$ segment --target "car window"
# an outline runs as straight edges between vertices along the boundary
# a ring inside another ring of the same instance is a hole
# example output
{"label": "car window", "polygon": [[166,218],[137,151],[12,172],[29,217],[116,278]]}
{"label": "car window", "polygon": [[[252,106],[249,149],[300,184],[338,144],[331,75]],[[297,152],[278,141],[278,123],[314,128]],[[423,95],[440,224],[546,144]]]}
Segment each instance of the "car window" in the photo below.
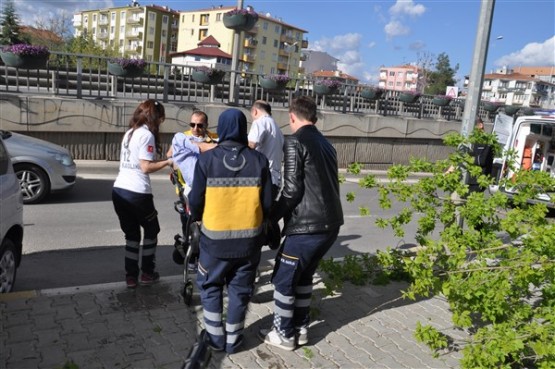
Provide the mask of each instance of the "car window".
{"label": "car window", "polygon": [[7,151],[4,146],[2,141],[0,138],[0,175],[2,175],[7,174],[9,162],[10,164],[9,157]]}

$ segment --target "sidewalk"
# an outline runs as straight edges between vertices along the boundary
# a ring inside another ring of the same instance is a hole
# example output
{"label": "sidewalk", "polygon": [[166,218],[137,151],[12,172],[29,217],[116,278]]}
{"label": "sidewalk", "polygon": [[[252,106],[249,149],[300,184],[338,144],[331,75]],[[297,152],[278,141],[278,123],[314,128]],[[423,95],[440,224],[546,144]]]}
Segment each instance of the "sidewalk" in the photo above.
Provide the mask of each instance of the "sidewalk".
{"label": "sidewalk", "polygon": [[[0,295],[0,308],[2,312],[0,331],[0,368],[14,369],[39,368],[60,368],[72,360],[76,365],[70,369],[120,368],[148,369],[181,368],[201,326],[202,311],[196,289],[191,307],[185,306],[180,295],[183,284],[182,276],[164,277],[156,286],[127,290],[124,283],[115,283],[54,290],[31,291]],[[448,353],[435,359],[427,347],[415,341],[413,334],[417,320],[432,324],[451,336],[463,338],[462,333],[451,329],[450,315],[446,302],[439,298],[414,302],[397,299],[404,284],[394,283],[387,286],[346,286],[340,295],[323,298],[323,283],[316,284],[313,302],[314,320],[309,331],[309,344],[291,352],[265,345],[256,338],[257,329],[271,325],[272,285],[268,284],[270,272],[266,271],[262,275],[247,315],[244,350],[236,354],[214,353],[208,368],[280,368],[458,368],[459,353]],[[394,300],[391,304],[381,305]]]}

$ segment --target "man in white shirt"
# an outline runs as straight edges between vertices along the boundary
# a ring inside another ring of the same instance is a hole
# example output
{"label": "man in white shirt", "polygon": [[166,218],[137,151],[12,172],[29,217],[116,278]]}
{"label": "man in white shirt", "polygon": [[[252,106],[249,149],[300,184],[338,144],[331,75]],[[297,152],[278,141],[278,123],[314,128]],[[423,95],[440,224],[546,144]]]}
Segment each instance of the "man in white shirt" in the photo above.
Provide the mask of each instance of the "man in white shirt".
{"label": "man in white shirt", "polygon": [[272,197],[275,201],[281,188],[281,169],[283,154],[284,137],[280,129],[271,115],[271,107],[266,101],[260,100],[256,100],[251,109],[251,116],[253,120],[251,128],[248,135],[249,147],[257,150],[265,155],[269,161],[272,180]]}

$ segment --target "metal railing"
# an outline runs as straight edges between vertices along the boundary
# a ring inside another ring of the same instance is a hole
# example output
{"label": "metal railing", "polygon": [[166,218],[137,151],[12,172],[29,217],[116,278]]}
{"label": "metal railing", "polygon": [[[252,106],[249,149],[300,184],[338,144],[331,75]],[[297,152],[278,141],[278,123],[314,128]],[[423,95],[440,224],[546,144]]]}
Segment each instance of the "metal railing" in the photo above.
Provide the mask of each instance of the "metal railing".
{"label": "metal railing", "polygon": [[[351,86],[345,85],[327,95],[319,95],[315,93],[313,87],[316,81],[310,78],[292,79],[284,90],[268,90],[260,87],[259,80],[263,76],[255,73],[240,71],[236,72],[235,94],[237,101],[229,101],[229,91],[231,72],[227,71],[224,79],[219,83],[212,85],[200,83],[193,80],[192,73],[195,67],[166,63],[148,62],[141,77],[127,78],[111,75],[107,67],[109,57],[57,52],[52,52],[46,68],[32,70],[0,66],[0,91],[26,94],[73,97],[83,99],[132,99],[136,100],[152,98],[165,102],[188,103],[220,103],[249,107],[256,100],[265,99],[274,107],[288,107],[290,100],[294,97],[304,95],[313,96],[322,110],[359,114],[378,114],[386,116],[406,116],[422,119],[461,120],[464,106],[464,99],[454,99],[446,106],[438,106],[433,103],[434,96],[422,95],[415,103],[406,103],[399,100],[399,92],[386,90],[379,99],[371,100],[361,97],[361,92],[368,87],[363,85]],[[480,108],[480,116],[487,117],[490,113]]]}

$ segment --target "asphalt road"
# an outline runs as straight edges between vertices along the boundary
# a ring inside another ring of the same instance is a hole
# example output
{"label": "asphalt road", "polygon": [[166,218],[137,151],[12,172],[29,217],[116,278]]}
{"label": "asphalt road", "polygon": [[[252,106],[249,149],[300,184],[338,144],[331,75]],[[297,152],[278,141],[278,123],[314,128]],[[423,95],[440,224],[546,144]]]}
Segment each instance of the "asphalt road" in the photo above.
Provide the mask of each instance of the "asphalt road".
{"label": "asphalt road", "polygon": [[[111,190],[117,171],[117,162],[78,161],[78,181],[71,191],[52,195],[43,204],[25,205],[24,212],[25,231],[24,238],[24,255],[16,280],[15,291],[56,288],[122,281],[124,277],[123,262],[124,258],[123,245],[124,239],[111,200]],[[357,193],[357,200],[353,203],[343,202],[345,221],[337,241],[326,257],[340,257],[347,254],[371,252],[391,246],[415,242],[411,237],[401,240],[394,237],[391,231],[377,228],[374,224],[375,218],[386,214],[377,206],[377,195],[375,191],[361,190],[355,182],[347,182],[341,186],[343,200],[346,193],[353,191]],[[163,171],[152,175],[154,197],[162,229],[159,235],[159,245],[157,251],[157,268],[162,276],[180,275],[184,269],[172,261],[174,235],[180,231],[179,217],[172,206],[177,197],[169,178],[169,172]],[[273,260],[275,252],[264,247],[262,263]],[[371,207],[371,216],[361,217],[358,208],[362,205]],[[391,215],[399,210],[398,206],[387,212]]]}

